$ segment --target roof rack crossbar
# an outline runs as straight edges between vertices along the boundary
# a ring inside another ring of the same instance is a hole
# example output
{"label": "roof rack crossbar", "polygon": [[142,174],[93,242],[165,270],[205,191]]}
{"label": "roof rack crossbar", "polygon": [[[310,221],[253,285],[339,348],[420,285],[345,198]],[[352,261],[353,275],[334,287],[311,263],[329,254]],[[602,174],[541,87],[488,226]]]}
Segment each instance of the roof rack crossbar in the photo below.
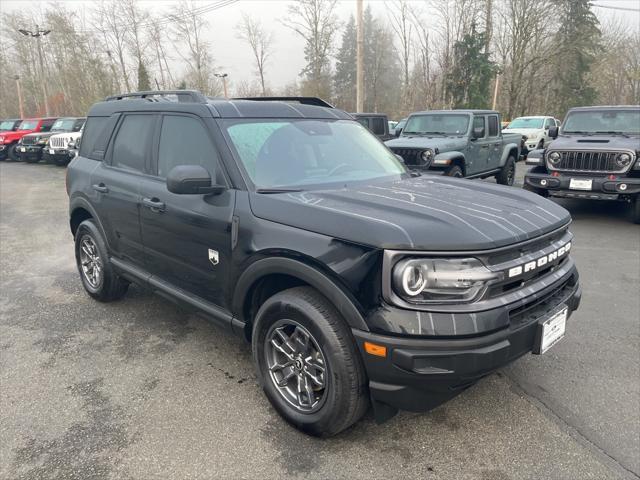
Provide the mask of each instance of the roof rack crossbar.
{"label": "roof rack crossbar", "polygon": [[135,98],[152,100],[153,99],[148,97],[162,97],[170,95],[175,95],[179,102],[204,103],[207,103],[207,99],[201,92],[193,90],[159,90],[155,91],[143,91],[126,93],[109,96],[104,101],[110,101],[128,99],[135,99]]}
{"label": "roof rack crossbar", "polygon": [[317,97],[287,96],[281,96],[277,97],[244,97],[232,98],[232,100],[239,100],[262,101],[273,101],[292,102],[307,105],[318,106],[328,108],[335,108],[335,107],[322,99]]}

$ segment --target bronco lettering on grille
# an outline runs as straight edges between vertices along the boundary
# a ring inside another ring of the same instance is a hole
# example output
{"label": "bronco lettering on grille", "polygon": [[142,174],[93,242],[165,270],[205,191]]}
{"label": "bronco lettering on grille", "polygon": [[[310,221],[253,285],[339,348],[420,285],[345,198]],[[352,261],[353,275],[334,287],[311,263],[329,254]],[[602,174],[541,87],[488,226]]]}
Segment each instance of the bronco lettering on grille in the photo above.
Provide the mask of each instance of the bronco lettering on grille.
{"label": "bronco lettering on grille", "polygon": [[508,278],[512,278],[538,269],[568,254],[571,247],[571,242],[567,242],[567,243],[555,251],[547,255],[545,255],[537,259],[515,267],[510,268],[508,272]]}

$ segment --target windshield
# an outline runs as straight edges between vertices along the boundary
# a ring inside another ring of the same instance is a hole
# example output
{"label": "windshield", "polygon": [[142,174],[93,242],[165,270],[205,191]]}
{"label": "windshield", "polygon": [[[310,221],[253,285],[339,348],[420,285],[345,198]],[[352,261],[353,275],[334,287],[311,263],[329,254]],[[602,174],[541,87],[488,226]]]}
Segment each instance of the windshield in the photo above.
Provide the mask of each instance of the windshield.
{"label": "windshield", "polygon": [[517,118],[508,124],[507,129],[541,129],[543,126],[544,118],[527,118],[523,117],[521,118]]}
{"label": "windshield", "polygon": [[396,157],[365,128],[355,121],[340,120],[276,119],[225,121],[226,131],[246,171],[258,189],[292,187],[360,181],[393,176],[399,177],[407,171]]}
{"label": "windshield", "polygon": [[35,129],[39,121],[35,120],[26,120],[22,122],[21,123],[18,129],[19,130],[31,130]]}
{"label": "windshield", "polygon": [[563,127],[563,133],[567,134],[574,133],[625,133],[629,134],[640,135],[640,109],[635,110],[612,110],[590,111],[578,111],[569,113]]}
{"label": "windshield", "polygon": [[4,121],[0,122],[0,131],[12,131],[16,123],[15,121]]}
{"label": "windshield", "polygon": [[58,119],[60,120],[56,120],[51,129],[53,131],[71,131],[76,121],[75,119]]}
{"label": "windshield", "polygon": [[421,114],[409,117],[403,131],[402,135],[423,134],[462,135],[467,133],[468,129],[470,116],[465,114]]}

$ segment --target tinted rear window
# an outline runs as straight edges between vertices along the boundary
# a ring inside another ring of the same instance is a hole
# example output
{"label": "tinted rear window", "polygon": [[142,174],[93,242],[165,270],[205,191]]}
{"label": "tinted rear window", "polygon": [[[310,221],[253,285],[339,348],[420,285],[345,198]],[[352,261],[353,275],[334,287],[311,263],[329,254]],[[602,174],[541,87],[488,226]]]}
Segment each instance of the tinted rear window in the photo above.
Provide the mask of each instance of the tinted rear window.
{"label": "tinted rear window", "polygon": [[82,136],[80,144],[80,155],[84,157],[91,158],[97,160],[102,160],[104,153],[104,149],[103,149],[96,153],[96,144],[102,133],[106,124],[110,117],[89,117],[87,120]]}

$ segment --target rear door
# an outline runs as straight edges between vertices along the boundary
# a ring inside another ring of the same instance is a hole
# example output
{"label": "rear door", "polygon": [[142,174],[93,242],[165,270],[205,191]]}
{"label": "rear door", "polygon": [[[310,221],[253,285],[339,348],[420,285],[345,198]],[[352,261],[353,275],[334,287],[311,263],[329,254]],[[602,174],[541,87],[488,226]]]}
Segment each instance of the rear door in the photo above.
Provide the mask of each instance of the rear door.
{"label": "rear door", "polygon": [[[154,132],[159,116],[155,114],[139,113],[126,113],[120,118],[114,135],[107,150],[105,162],[101,162],[93,172],[91,178],[92,188],[95,192],[96,199],[93,203],[106,230],[111,251],[118,257],[140,266],[144,264],[144,254],[140,226],[140,194],[139,187],[149,170],[151,146]],[[85,137],[90,133],[85,129]]]}
{"label": "rear door", "polygon": [[229,189],[219,195],[181,195],[168,192],[165,178],[172,168],[179,165],[202,165],[216,182],[222,184],[226,183],[222,170],[219,154],[211,133],[217,126],[212,122],[208,124],[198,117],[186,114],[164,114],[154,141],[153,177],[145,178],[141,185],[142,208],[141,213],[142,238],[145,246],[147,271],[172,285],[220,306],[225,306],[225,295],[231,263],[231,249],[232,221],[235,197],[234,190]]}
{"label": "rear door", "polygon": [[489,144],[489,155],[487,169],[492,169],[500,167],[500,162],[502,158],[503,148],[503,142],[499,126],[499,120],[498,115],[491,114],[487,116],[487,137]]}

